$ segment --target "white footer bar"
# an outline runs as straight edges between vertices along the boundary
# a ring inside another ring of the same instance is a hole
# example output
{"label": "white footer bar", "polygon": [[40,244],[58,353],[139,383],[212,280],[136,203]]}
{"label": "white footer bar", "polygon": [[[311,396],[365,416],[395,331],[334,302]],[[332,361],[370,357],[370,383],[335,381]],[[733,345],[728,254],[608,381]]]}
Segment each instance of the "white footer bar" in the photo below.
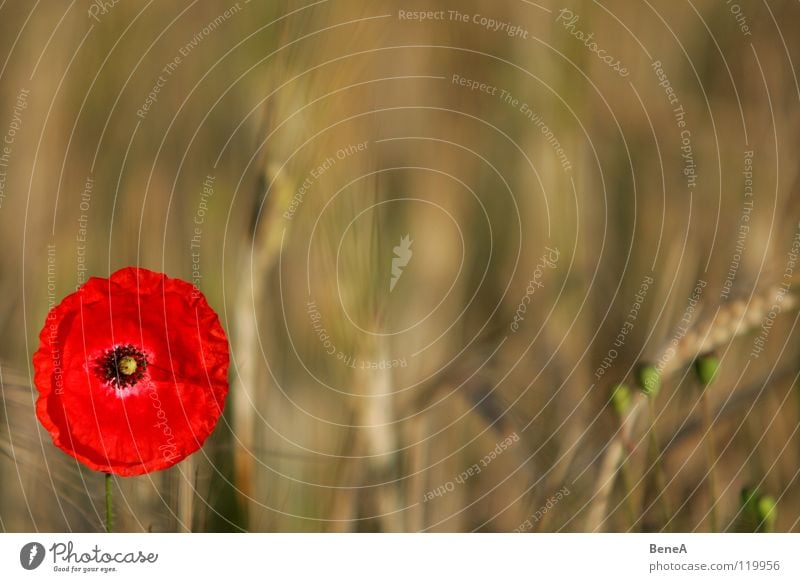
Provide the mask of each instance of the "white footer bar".
{"label": "white footer bar", "polygon": [[0,580],[163,580],[170,576],[202,576],[193,580],[300,580],[385,581],[421,582],[429,580],[542,580],[578,579],[627,581],[708,580],[800,580],[800,536],[791,534],[184,534],[1,534],[0,539]]}

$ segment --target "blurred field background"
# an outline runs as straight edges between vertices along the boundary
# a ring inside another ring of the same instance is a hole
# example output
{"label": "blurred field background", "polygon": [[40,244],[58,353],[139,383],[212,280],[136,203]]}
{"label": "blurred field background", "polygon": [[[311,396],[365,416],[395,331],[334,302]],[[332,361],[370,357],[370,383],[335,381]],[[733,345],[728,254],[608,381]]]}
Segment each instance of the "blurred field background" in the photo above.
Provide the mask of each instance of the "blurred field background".
{"label": "blurred field background", "polygon": [[[50,2],[0,2],[0,132],[8,138],[0,210],[0,373],[0,530],[101,531],[103,480],[55,448],[35,418],[31,360],[47,310],[89,275],[104,276],[125,265],[139,265],[197,283],[219,314],[232,344],[231,391],[223,420],[202,451],[170,470],[115,482],[116,525],[122,531],[690,531],[800,528],[800,392],[792,252],[800,229],[798,39],[800,8],[796,2],[481,2],[326,0],[315,2]],[[634,390],[636,364],[658,361],[680,333],[683,339],[649,411],[624,428],[609,401],[612,387],[623,381]],[[691,364],[713,346],[721,366],[703,401]],[[751,487],[778,504],[768,520],[754,524],[740,491]],[[574,34],[583,31],[630,72],[620,76]],[[456,10],[468,17],[418,22],[400,16],[414,10]],[[408,234],[413,252],[390,290],[395,249]],[[672,104],[652,62],[658,60],[678,101]],[[493,30],[481,24],[480,14],[507,26]],[[609,454],[620,445],[624,471]],[[678,127],[677,105],[684,108],[686,127]],[[774,290],[783,283],[787,299],[777,302]],[[563,7],[580,17],[569,27]],[[744,173],[750,151],[752,184]],[[751,355],[763,332],[764,350]]]}

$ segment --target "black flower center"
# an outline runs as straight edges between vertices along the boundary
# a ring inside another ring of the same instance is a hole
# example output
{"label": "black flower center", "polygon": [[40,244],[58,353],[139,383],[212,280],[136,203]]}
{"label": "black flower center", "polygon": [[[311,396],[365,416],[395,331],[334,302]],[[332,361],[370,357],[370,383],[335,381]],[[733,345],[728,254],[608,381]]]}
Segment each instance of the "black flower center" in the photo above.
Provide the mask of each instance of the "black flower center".
{"label": "black flower center", "polygon": [[119,389],[132,387],[143,378],[148,364],[145,354],[129,343],[128,345],[121,345],[109,350],[96,360],[96,366],[95,370],[101,380],[110,383]]}

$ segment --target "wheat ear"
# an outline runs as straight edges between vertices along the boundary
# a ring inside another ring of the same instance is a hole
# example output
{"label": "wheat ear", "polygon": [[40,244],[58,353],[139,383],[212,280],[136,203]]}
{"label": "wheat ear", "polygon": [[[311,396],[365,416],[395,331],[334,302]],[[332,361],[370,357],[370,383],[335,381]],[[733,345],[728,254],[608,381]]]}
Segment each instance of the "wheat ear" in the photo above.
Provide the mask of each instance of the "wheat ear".
{"label": "wheat ear", "polygon": [[[674,344],[670,343],[662,347],[657,359],[659,379],[666,378],[689,365],[700,355],[711,352],[735,339],[760,327],[774,305],[779,304],[782,315],[798,308],[798,297],[781,286],[775,285],[748,300],[738,299],[722,304],[713,318],[695,326]],[[647,410],[648,394],[644,391],[638,391],[633,398],[628,412],[621,422],[620,428],[608,446],[600,465],[600,469],[585,524],[585,531],[598,531],[605,521],[608,503],[625,450],[625,444],[631,441],[638,420],[643,410]]]}

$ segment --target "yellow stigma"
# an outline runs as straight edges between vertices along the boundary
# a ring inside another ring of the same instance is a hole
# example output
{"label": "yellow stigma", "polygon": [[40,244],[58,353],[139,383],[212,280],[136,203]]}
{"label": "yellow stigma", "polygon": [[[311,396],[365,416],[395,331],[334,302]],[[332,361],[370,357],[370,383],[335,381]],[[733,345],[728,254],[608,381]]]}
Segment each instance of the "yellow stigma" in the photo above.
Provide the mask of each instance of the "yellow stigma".
{"label": "yellow stigma", "polygon": [[133,357],[129,356],[124,356],[119,362],[118,368],[121,373],[125,375],[129,376],[135,373],[137,369],[137,365],[136,361]]}

